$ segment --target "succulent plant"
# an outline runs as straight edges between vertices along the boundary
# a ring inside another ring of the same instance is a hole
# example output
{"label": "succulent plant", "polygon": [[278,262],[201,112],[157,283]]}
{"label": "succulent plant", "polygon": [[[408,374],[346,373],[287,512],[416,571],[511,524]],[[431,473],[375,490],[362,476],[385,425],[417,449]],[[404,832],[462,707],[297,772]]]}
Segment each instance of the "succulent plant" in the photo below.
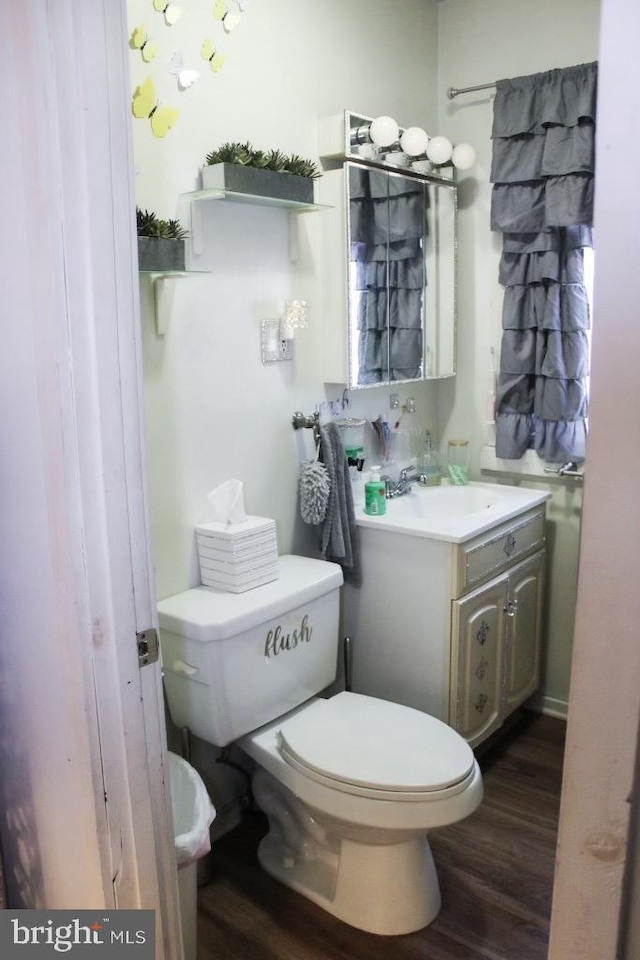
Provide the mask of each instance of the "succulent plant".
{"label": "succulent plant", "polygon": [[282,152],[277,149],[271,149],[267,155],[267,169],[281,172],[286,170],[287,158]]}
{"label": "succulent plant", "polygon": [[316,178],[320,176],[320,172],[314,163],[297,155],[293,154],[287,158],[286,168],[287,172],[300,176],[311,178]]}
{"label": "succulent plant", "polygon": [[251,161],[254,151],[250,143],[229,142],[224,144],[216,150],[208,154],[206,158],[206,164],[210,165],[218,163],[234,163],[244,165],[252,165]]}
{"label": "succulent plant", "polygon": [[277,149],[266,151],[256,149],[248,142],[228,142],[206,155],[205,164],[210,165],[221,163],[234,163],[261,169],[267,169],[285,173],[289,173],[308,178],[316,178],[321,175],[319,170],[313,162],[295,155],[288,156]]}
{"label": "succulent plant", "polygon": [[137,235],[143,237],[152,237],[177,240],[185,239],[189,234],[176,219],[164,219],[158,218],[154,212],[143,209],[136,207]]}

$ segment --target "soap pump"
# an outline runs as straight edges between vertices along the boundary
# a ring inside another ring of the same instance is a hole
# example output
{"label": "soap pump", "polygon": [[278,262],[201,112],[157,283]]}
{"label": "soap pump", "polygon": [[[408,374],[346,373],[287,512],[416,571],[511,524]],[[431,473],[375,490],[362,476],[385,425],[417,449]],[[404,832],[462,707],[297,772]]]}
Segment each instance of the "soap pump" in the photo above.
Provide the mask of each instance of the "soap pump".
{"label": "soap pump", "polygon": [[372,466],[369,480],[365,485],[365,513],[374,516],[383,516],[386,512],[386,487],[385,482],[380,479],[380,466]]}

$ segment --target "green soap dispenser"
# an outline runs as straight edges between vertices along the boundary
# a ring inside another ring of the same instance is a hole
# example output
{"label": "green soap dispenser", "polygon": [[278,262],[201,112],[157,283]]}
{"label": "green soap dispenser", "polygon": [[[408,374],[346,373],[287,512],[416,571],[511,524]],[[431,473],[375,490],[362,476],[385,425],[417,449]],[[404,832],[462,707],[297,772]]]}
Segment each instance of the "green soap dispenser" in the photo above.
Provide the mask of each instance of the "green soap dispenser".
{"label": "green soap dispenser", "polygon": [[433,448],[431,435],[428,430],[425,435],[423,453],[418,465],[419,470],[426,479],[426,486],[432,486],[440,485],[442,477],[439,456],[436,450]]}
{"label": "green soap dispenser", "polygon": [[364,509],[366,514],[374,516],[383,516],[386,512],[386,489],[385,482],[380,479],[380,466],[374,466],[371,468],[369,481],[365,485],[365,504]]}

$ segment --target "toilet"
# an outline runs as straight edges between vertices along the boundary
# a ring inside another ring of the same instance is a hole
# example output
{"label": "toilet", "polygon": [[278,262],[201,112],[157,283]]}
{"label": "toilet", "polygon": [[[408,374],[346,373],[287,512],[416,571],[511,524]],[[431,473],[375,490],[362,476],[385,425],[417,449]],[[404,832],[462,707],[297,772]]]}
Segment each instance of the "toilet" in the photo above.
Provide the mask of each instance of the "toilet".
{"label": "toilet", "polygon": [[173,722],[219,748],[234,743],[256,762],[252,782],[255,801],[268,817],[269,829],[257,852],[263,870],[352,926],[375,934],[398,935],[421,929],[435,919],[441,904],[438,880],[426,832],[462,819],[475,811],[483,796],[480,770],[468,744],[448,725],[416,709],[346,691],[327,698],[318,695],[336,679],[342,570],[334,563],[296,556],[279,557],[279,579],[237,595],[201,586],[158,602],[165,688]]}

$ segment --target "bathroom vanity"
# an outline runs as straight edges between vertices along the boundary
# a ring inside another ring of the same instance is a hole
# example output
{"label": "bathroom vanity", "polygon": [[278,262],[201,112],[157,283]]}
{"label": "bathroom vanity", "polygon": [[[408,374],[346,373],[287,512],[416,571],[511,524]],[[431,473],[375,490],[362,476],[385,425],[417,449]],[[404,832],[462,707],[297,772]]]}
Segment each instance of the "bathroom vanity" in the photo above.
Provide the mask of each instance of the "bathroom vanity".
{"label": "bathroom vanity", "polygon": [[363,578],[362,587],[345,586],[343,633],[351,638],[353,690],[419,708],[448,723],[474,747],[488,737],[536,690],[539,683],[545,555],[545,492],[490,484],[473,483],[468,486],[413,490],[405,496],[389,502],[386,517],[359,516]]}

